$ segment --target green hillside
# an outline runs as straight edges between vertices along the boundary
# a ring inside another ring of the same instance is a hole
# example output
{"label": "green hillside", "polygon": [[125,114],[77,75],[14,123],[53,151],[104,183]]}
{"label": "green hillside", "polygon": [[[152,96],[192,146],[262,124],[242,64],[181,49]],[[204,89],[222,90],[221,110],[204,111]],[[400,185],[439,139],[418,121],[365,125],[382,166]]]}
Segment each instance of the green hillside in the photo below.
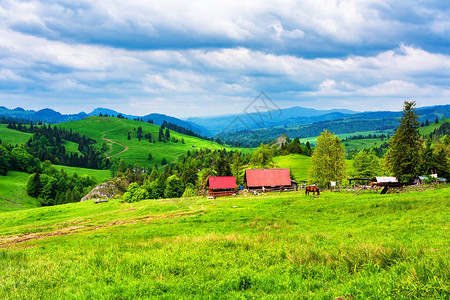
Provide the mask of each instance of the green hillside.
{"label": "green hillside", "polygon": [[32,134],[30,133],[21,132],[19,131],[7,128],[8,124],[0,124],[0,139],[3,143],[7,144],[18,145],[26,143],[32,136]]}
{"label": "green hillside", "polygon": [[304,181],[307,179],[308,174],[308,170],[311,165],[311,158],[308,156],[297,154],[291,154],[287,155],[274,157],[274,161],[278,168],[289,168],[292,175],[293,174],[295,179],[299,181],[301,180]]}
{"label": "green hillside", "polygon": [[[131,120],[108,117],[91,116],[83,120],[64,123],[60,124],[60,126],[74,131],[92,138],[96,140],[100,147],[106,139],[112,140],[107,142],[113,150],[107,155],[121,158],[132,164],[136,163],[143,166],[156,164],[160,166],[162,158],[166,158],[167,161],[174,161],[179,155],[184,154],[189,150],[204,148],[208,148],[212,150],[225,148],[234,150],[239,148],[225,147],[217,143],[194,137],[188,136],[170,130],[170,136],[179,140],[178,144],[172,141],[151,143],[143,137],[140,142],[137,138],[137,128],[141,126],[144,134],[149,133],[152,135],[152,139],[157,141],[160,126],[148,123]],[[252,151],[249,149],[239,149],[240,151],[247,152]],[[150,152],[153,158],[151,161],[147,159]],[[131,132],[131,139],[128,141],[128,132]],[[181,139],[184,139],[185,143],[181,143]]]}
{"label": "green hillside", "polygon": [[52,165],[55,169],[59,170],[63,169],[65,173],[69,175],[73,175],[75,173],[80,176],[81,175],[85,175],[94,176],[96,179],[98,184],[99,183],[105,182],[112,178],[112,175],[110,170],[102,170],[92,169],[73,167],[66,166],[60,165]]}
{"label": "green hillside", "polygon": [[26,183],[28,178],[30,174],[22,172],[12,171],[8,171],[7,176],[0,176],[0,212],[18,210],[33,208],[40,206],[39,201],[35,198],[28,196],[26,192]]}
{"label": "green hillside", "polygon": [[218,201],[201,198],[144,201],[128,204],[114,200],[96,205],[92,201],[0,214],[0,299],[79,299],[146,298],[169,299],[303,299],[401,299],[448,299],[450,295],[450,246],[448,236],[450,220],[450,188],[416,193],[383,195],[375,194],[356,195],[328,192],[315,199],[296,192],[270,195],[222,198]]}
{"label": "green hillside", "polygon": [[450,121],[450,117],[449,119],[441,120],[440,120],[438,124],[436,124],[433,122],[429,125],[428,126],[420,127],[419,130],[421,134],[426,136],[428,135],[436,129],[440,127],[441,125],[445,123],[449,123]]}

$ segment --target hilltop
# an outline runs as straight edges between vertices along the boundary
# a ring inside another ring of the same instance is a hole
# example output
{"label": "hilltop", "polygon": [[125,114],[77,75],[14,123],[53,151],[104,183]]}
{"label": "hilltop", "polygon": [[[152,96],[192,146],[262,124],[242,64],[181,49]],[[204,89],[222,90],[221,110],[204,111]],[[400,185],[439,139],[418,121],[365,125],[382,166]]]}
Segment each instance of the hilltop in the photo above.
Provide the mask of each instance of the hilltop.
{"label": "hilltop", "polygon": [[[122,158],[131,164],[138,164],[142,166],[157,164],[159,166],[164,157],[168,162],[175,160],[179,155],[184,154],[189,150],[205,148],[213,150],[218,149],[239,150],[245,152],[252,151],[249,149],[233,148],[219,144],[213,141],[203,139],[182,134],[171,130],[170,135],[171,139],[175,138],[178,142],[171,140],[167,142],[158,142],[158,135],[161,126],[144,122],[111,117],[91,116],[82,120],[62,123],[57,126],[59,126],[87,136],[95,140],[99,148],[105,141],[109,144],[112,150],[108,155],[112,157]],[[143,138],[139,141],[137,135],[138,127],[141,127],[144,135],[149,133],[152,137],[152,143],[147,139]],[[150,152],[152,156],[152,160],[147,160]],[[128,139],[129,132],[131,139]]]}

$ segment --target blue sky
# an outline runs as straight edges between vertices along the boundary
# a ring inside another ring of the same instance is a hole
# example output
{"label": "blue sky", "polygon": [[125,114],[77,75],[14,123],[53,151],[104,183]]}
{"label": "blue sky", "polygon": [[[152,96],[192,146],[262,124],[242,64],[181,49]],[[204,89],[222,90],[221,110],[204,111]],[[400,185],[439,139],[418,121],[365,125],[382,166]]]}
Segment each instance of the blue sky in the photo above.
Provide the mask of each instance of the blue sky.
{"label": "blue sky", "polygon": [[142,0],[84,1],[23,1],[1,0],[0,5],[0,105],[12,108],[19,106],[29,109],[52,108],[63,113],[91,112],[95,107],[108,107],[128,114],[143,115],[155,112],[181,117],[240,113],[262,90],[280,107],[302,106],[318,109],[342,108],[356,110],[401,110],[404,100],[415,100],[419,106],[448,104],[450,95],[450,6],[447,1],[319,1],[315,0],[297,1],[200,1]]}

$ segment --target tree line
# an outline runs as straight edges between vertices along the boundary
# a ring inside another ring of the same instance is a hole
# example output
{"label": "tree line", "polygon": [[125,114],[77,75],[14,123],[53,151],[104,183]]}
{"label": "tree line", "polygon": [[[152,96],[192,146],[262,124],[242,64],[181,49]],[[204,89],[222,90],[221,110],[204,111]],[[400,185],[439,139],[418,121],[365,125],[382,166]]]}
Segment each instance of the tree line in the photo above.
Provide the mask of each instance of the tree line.
{"label": "tree line", "polygon": [[[70,166],[97,169],[109,169],[110,163],[101,150],[93,146],[97,141],[76,132],[72,132],[72,129],[68,130],[56,126],[52,127],[49,125],[35,126],[32,121],[29,126],[13,123],[8,124],[7,128],[29,133],[33,133],[33,136],[27,141],[26,146],[28,152],[42,161],[48,160],[54,164],[58,164]],[[74,153],[67,153],[65,146],[67,140],[78,144],[78,151],[82,154]]]}
{"label": "tree line", "polygon": [[[368,178],[379,175],[394,175],[399,182],[412,183],[420,175],[436,174],[447,179],[450,175],[449,165],[450,151],[450,136],[445,134],[447,125],[435,131],[441,133],[440,138],[434,138],[434,143],[430,137],[423,139],[420,134],[419,129],[420,125],[414,102],[405,101],[400,124],[393,136],[389,141],[386,152],[382,158],[378,157],[376,151],[363,150],[353,155],[353,166],[350,172],[351,177]],[[345,183],[348,172],[345,162],[345,148],[339,138],[325,129],[318,138],[312,157],[312,166],[309,172],[309,182],[324,186],[329,186],[331,181]]]}

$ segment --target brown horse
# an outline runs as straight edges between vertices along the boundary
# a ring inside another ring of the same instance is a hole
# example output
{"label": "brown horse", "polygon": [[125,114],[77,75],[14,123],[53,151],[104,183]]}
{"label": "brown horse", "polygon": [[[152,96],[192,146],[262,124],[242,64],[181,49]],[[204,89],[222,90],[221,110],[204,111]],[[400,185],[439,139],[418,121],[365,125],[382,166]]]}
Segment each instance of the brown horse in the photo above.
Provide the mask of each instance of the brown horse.
{"label": "brown horse", "polygon": [[319,194],[320,196],[320,192],[318,187],[314,186],[307,186],[305,190],[305,194],[308,195],[309,195],[310,192],[314,193],[313,194],[313,196],[316,192],[318,196]]}

